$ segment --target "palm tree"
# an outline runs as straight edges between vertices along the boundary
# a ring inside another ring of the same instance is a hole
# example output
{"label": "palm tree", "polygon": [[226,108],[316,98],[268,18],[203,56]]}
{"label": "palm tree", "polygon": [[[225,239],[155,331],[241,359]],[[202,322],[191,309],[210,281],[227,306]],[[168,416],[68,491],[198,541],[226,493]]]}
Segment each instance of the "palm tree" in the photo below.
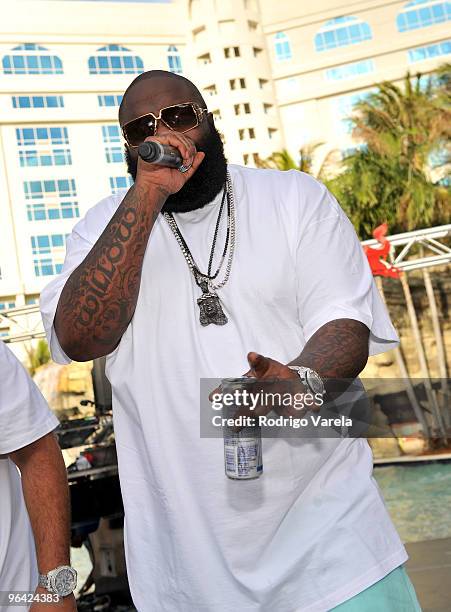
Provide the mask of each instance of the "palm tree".
{"label": "palm tree", "polygon": [[[268,158],[259,162],[257,166],[264,168],[274,168],[280,170],[289,170],[294,169],[311,174],[313,174],[313,166],[316,150],[325,143],[317,142],[315,143],[308,143],[302,146],[299,150],[299,160],[297,163],[287,150],[283,149],[275,152]],[[335,151],[331,151],[325,156],[315,176],[320,179],[325,177],[332,156],[334,155]]]}
{"label": "palm tree", "polygon": [[35,347],[34,345],[27,346],[25,344],[25,349],[27,353],[28,359],[28,370],[31,376],[33,376],[38,368],[43,365],[49,362],[51,358],[49,348],[47,343],[44,339],[40,339]]}
{"label": "palm tree", "polygon": [[373,228],[383,221],[388,222],[392,230],[409,230],[427,225],[448,222],[450,211],[450,195],[446,177],[449,161],[449,139],[451,128],[451,114],[444,101],[449,92],[450,73],[449,66],[441,68],[439,77],[424,79],[420,74],[413,78],[407,73],[402,87],[390,82],[381,83],[376,91],[355,106],[356,112],[351,119],[353,126],[353,136],[365,145],[344,159],[344,172],[328,183],[354,222],[362,237],[369,237]]}

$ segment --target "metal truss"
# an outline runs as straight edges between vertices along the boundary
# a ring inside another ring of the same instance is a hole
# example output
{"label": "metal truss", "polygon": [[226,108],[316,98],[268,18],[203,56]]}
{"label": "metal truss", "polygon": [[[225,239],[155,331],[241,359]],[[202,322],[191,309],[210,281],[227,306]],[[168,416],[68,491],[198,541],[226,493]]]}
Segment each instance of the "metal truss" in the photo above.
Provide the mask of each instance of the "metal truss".
{"label": "metal truss", "polygon": [[[388,258],[390,264],[400,270],[407,271],[433,267],[439,265],[447,264],[451,262],[451,247],[449,244],[451,236],[451,224],[429,228],[387,236],[391,249]],[[361,243],[363,247],[367,246],[376,248],[382,244],[374,238]],[[421,245],[424,252],[433,252],[429,254],[412,253],[414,245]]]}

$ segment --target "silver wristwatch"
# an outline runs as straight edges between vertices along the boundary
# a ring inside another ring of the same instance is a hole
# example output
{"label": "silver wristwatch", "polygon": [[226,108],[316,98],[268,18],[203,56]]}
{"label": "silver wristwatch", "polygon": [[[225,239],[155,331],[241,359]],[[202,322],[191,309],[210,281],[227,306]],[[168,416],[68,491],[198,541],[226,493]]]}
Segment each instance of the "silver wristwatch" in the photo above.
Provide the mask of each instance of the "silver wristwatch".
{"label": "silver wristwatch", "polygon": [[301,366],[287,366],[298,374],[301,381],[306,388],[313,394],[319,394],[324,395],[325,391],[324,383],[321,378],[317,372],[307,367]]}
{"label": "silver wristwatch", "polygon": [[76,570],[69,566],[60,566],[44,574],[39,574],[38,586],[45,588],[51,593],[64,597],[72,593],[76,587],[77,583],[77,574]]}

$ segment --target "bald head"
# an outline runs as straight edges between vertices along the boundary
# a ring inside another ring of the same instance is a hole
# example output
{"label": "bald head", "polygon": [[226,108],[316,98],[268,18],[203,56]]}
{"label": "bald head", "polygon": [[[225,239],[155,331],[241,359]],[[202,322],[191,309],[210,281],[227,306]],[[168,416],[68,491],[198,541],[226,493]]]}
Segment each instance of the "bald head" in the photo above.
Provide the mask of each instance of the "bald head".
{"label": "bald head", "polygon": [[206,104],[198,88],[189,80],[183,76],[162,70],[153,70],[142,73],[135,78],[125,91],[122,102],[119,108],[119,121],[121,125],[135,118],[150,112],[157,114],[162,107],[187,102],[196,102],[205,109]]}

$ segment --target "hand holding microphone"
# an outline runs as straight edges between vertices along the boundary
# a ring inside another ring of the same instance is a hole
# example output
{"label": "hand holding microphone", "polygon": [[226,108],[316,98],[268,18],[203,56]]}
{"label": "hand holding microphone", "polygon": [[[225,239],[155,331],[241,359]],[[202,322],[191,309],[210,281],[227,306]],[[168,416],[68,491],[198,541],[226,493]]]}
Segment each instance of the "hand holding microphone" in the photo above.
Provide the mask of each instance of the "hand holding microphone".
{"label": "hand holding microphone", "polygon": [[145,186],[157,187],[161,190],[167,191],[168,195],[179,191],[195,172],[205,156],[204,152],[198,152],[192,139],[180,133],[170,131],[158,134],[158,140],[154,137],[149,137],[138,146],[138,165],[136,182]]}
{"label": "hand holding microphone", "polygon": [[183,172],[187,171],[180,168],[185,168],[182,157],[178,149],[175,147],[155,141],[145,141],[138,146],[138,155],[143,161],[171,168],[176,168]]}

